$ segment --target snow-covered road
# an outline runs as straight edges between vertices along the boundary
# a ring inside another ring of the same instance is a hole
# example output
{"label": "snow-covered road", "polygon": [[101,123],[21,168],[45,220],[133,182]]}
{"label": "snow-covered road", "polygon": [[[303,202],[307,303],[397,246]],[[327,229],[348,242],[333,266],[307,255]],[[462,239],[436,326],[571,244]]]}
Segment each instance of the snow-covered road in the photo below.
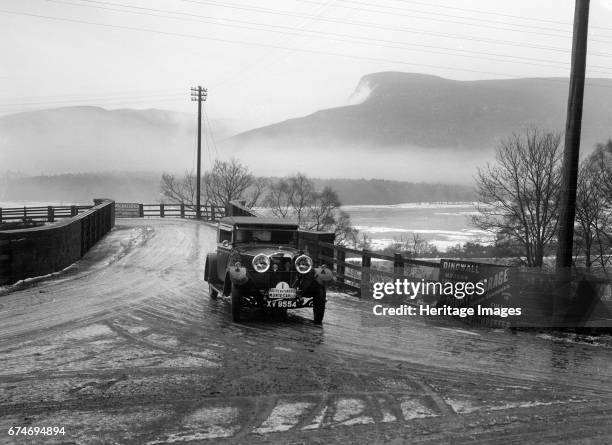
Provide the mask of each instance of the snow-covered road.
{"label": "snow-covered road", "polygon": [[[372,303],[338,293],[328,293],[328,308],[323,326],[313,325],[309,308],[291,313],[287,319],[266,318],[254,310],[243,323],[233,324],[226,300],[210,301],[202,277],[205,254],[215,248],[213,227],[193,220],[118,220],[118,227],[68,271],[51,278],[0,291],[0,443],[163,443],[199,441],[242,443],[547,443],[606,443],[612,439],[612,345],[606,340],[469,328],[454,320],[411,318],[388,320],[375,327],[371,322]],[[8,436],[9,427],[64,426],[65,436]]]}

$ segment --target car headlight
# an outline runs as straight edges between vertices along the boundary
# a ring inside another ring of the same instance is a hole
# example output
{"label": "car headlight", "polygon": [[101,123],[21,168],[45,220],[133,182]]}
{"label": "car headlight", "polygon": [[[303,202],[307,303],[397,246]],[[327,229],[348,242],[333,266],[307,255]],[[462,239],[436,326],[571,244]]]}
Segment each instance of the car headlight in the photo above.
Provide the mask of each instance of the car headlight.
{"label": "car headlight", "polygon": [[313,262],[311,258],[309,256],[305,255],[301,255],[296,258],[295,263],[295,267],[298,272],[302,274],[306,274],[306,273],[310,272],[313,266]]}
{"label": "car headlight", "polygon": [[262,273],[266,272],[270,267],[271,262],[269,257],[266,255],[262,253],[256,255],[253,259],[252,264],[254,268],[257,272]]}

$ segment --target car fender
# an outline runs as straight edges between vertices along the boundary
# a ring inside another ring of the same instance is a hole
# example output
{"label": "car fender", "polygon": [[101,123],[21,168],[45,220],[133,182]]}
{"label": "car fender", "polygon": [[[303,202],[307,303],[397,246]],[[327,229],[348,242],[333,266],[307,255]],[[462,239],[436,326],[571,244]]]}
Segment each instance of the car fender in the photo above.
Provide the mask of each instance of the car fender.
{"label": "car fender", "polygon": [[220,281],[216,275],[217,267],[217,253],[209,253],[206,257],[205,265],[204,278],[206,282],[212,283]]}
{"label": "car fender", "polygon": [[314,275],[316,280],[319,285],[324,287],[332,281],[333,281],[333,272],[329,269],[325,267],[318,267],[314,269]]}
{"label": "car fender", "polygon": [[226,295],[230,295],[231,291],[232,285],[229,273],[226,273],[226,275],[224,281],[223,294]]}

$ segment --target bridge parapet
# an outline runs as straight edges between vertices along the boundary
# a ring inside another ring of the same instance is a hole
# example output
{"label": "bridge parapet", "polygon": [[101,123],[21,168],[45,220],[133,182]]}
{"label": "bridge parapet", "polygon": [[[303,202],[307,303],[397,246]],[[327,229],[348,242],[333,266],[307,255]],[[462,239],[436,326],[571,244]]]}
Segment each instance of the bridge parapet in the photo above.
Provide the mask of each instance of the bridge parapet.
{"label": "bridge parapet", "polygon": [[79,259],[115,225],[114,204],[113,200],[98,200],[97,204],[81,213],[44,226],[29,228],[0,231],[0,284],[8,284],[24,279],[49,274],[64,269]]}

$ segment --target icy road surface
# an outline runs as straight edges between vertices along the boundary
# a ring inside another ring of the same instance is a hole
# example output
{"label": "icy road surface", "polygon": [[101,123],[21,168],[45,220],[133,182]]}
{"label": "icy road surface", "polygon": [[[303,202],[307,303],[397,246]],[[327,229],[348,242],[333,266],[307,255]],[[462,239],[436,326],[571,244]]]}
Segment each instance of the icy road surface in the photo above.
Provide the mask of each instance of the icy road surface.
{"label": "icy road surface", "polygon": [[[294,312],[285,320],[251,312],[244,323],[233,324],[227,301],[210,301],[202,278],[205,254],[214,249],[214,229],[202,222],[169,220],[118,220],[118,227],[71,269],[53,278],[0,291],[0,443],[154,444],[161,443],[386,443],[612,443],[612,347],[609,341],[470,328],[453,320],[405,318],[388,321],[388,327],[364,326],[363,318],[372,308],[372,303],[337,293],[328,293],[328,308],[323,326],[313,325],[311,309]],[[9,427],[64,427],[64,436],[8,436]]]}

